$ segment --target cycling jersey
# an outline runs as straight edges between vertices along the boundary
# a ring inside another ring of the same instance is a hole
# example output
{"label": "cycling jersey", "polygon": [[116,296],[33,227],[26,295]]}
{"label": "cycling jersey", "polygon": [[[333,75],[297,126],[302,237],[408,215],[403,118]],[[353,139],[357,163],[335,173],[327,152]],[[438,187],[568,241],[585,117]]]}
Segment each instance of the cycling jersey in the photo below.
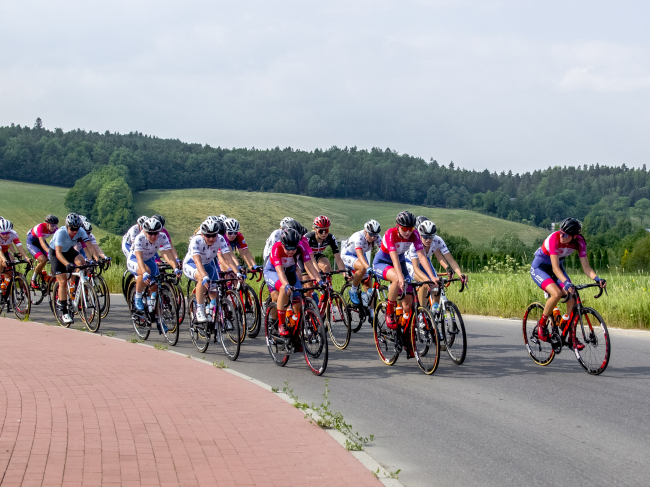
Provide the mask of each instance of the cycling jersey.
{"label": "cycling jersey", "polygon": [[[438,236],[434,236],[433,240],[428,250],[423,245],[422,249],[429,260],[436,250],[440,250],[443,255],[449,253],[449,251],[443,239]],[[410,263],[414,258],[418,258],[417,252],[413,245],[411,245],[405,255],[406,260]]]}
{"label": "cycling jersey", "polygon": [[142,232],[137,235],[132,244],[129,259],[132,260],[137,260],[134,252],[139,251],[144,252],[142,257],[144,261],[154,258],[158,250],[158,249],[167,250],[171,250],[171,244],[167,236],[163,232],[159,233],[154,243],[150,243],[145,232]]}
{"label": "cycling jersey", "polygon": [[380,251],[387,254],[392,251],[396,251],[402,260],[402,256],[412,245],[416,252],[423,249],[423,247],[418,230],[414,230],[407,240],[399,235],[399,230],[396,226],[387,230],[382,239]]}
{"label": "cycling jersey", "polygon": [[[295,255],[299,257],[297,258],[297,262],[299,266],[305,260],[311,260],[312,252],[307,239],[304,235],[298,245],[298,249],[302,250]],[[281,228],[272,232],[266,242],[265,247],[263,254],[264,262],[267,262],[268,258],[270,257],[271,251],[276,242],[280,242],[282,232]],[[302,259],[302,254],[309,255],[309,259]]]}
{"label": "cycling jersey", "polygon": [[22,245],[18,235],[15,230],[11,230],[6,236],[0,235],[0,245],[3,252],[8,252],[9,247],[12,243],[18,247]]}
{"label": "cycling jersey", "polygon": [[282,229],[277,229],[272,232],[266,241],[265,246],[263,253],[263,259],[265,260],[269,257],[274,244],[280,241],[281,236],[282,232]]}
{"label": "cycling jersey", "polygon": [[380,245],[378,239],[371,243],[367,241],[364,230],[360,231],[356,232],[345,241],[342,246],[343,254],[351,256],[357,257],[357,253],[356,250],[359,249],[365,254]]}
{"label": "cycling jersey", "polygon": [[130,253],[131,247],[133,241],[141,231],[139,225],[137,224],[131,227],[123,237],[122,242],[122,251],[124,255],[128,258]]}
{"label": "cycling jersey", "polygon": [[233,252],[238,249],[241,250],[249,248],[245,241],[244,237],[241,232],[237,232],[237,235],[234,240],[231,241],[228,237],[225,237],[228,243],[228,244]]}
{"label": "cycling jersey", "polygon": [[83,228],[80,227],[73,239],[69,236],[67,227],[60,227],[54,234],[49,244],[51,250],[55,250],[57,246],[61,247],[62,252],[66,252],[75,246],[78,242],[82,242],[82,247],[85,247],[85,242],[89,241],[90,239]]}
{"label": "cycling jersey", "polygon": [[50,231],[47,223],[40,223],[33,228],[28,232],[28,236],[30,234],[35,238],[40,238],[38,237],[46,238],[51,236],[57,231],[58,227],[54,225],[54,230]]}
{"label": "cycling jersey", "polygon": [[[79,242],[77,242],[74,247],[74,248],[79,252],[86,258],[85,253],[82,249],[86,247],[85,243]],[[97,246],[98,246],[96,239],[92,233],[91,232],[88,236],[89,238],[89,242]]]}
{"label": "cycling jersey", "polygon": [[293,256],[289,256],[286,252],[282,243],[277,241],[273,246],[271,252],[270,257],[264,269],[274,270],[276,266],[280,265],[286,269],[295,266],[299,257],[305,262],[311,260],[311,256],[308,252],[305,247],[299,244],[297,251]]}
{"label": "cycling jersey", "polygon": [[543,262],[551,264],[550,255],[557,255],[561,260],[570,255],[575,251],[578,251],[579,257],[587,257],[586,247],[586,243],[584,239],[581,235],[574,236],[569,243],[563,244],[560,240],[560,231],[556,231],[549,235],[545,240],[540,248],[535,253],[535,257],[540,257]]}
{"label": "cycling jersey", "polygon": [[185,264],[191,261],[194,262],[194,256],[199,255],[201,258],[201,262],[204,266],[212,262],[220,251],[223,254],[230,252],[229,247],[224,237],[219,234],[213,245],[209,246],[202,235],[199,234],[192,237],[188,247],[188,251],[183,262]]}
{"label": "cycling jersey", "polygon": [[308,241],[310,247],[314,255],[314,259],[319,261],[322,256],[325,250],[328,246],[331,248],[334,255],[339,254],[340,252],[336,238],[330,233],[328,233],[325,239],[321,242],[318,241],[316,237],[316,233],[317,232],[313,231],[306,234],[305,237]]}

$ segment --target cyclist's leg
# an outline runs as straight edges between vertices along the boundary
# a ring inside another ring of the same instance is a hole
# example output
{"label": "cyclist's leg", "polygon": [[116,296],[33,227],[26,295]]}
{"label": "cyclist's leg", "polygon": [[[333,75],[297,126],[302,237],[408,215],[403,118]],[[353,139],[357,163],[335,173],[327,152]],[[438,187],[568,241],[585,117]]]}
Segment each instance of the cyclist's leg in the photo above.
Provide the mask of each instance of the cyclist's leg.
{"label": "cyclist's leg", "polygon": [[320,257],[317,261],[317,265],[320,270],[324,272],[330,272],[332,271],[330,261],[325,257]]}
{"label": "cyclist's leg", "polygon": [[[412,278],[416,279],[418,281],[429,281],[429,276],[425,272],[421,265],[415,267],[407,263],[407,267]],[[418,298],[420,303],[423,304],[427,302],[427,296],[429,292],[429,288],[426,286],[421,286],[418,290]],[[434,303],[438,304],[440,300],[440,296],[433,296]],[[435,275],[437,276],[435,269],[433,269]]]}
{"label": "cyclist's leg", "polygon": [[539,287],[550,296],[546,302],[542,316],[539,321],[538,326],[538,337],[543,341],[548,341],[548,336],[546,327],[547,319],[553,315],[553,310],[557,305],[562,297],[565,293],[560,287],[560,282],[553,272],[552,267],[536,258],[535,258],[531,266],[531,277],[538,287]]}
{"label": "cyclist's leg", "polygon": [[31,255],[34,257],[37,262],[35,266],[34,270],[32,274],[32,281],[35,282],[35,278],[40,274],[47,262],[47,258],[45,250],[42,247],[39,240],[32,237],[31,232],[29,232],[26,241],[26,246]]}

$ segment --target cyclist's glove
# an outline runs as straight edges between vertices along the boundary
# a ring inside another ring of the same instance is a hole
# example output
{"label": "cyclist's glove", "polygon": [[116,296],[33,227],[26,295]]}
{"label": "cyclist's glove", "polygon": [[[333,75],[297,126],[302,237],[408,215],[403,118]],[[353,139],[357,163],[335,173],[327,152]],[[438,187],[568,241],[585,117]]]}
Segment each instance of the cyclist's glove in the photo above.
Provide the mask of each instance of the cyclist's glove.
{"label": "cyclist's glove", "polygon": [[176,262],[179,266],[180,266],[182,262],[179,257],[178,259],[177,257]]}
{"label": "cyclist's glove", "polygon": [[175,277],[180,277],[182,274],[182,272],[180,268],[176,268],[175,270],[174,268],[174,274],[177,276]]}
{"label": "cyclist's glove", "polygon": [[563,289],[566,291],[568,291],[573,285],[571,281],[567,279],[564,283],[563,285]]}
{"label": "cyclist's glove", "polygon": [[324,287],[326,283],[325,282],[324,280],[319,280],[318,282],[318,286],[323,287]]}
{"label": "cyclist's glove", "polygon": [[148,272],[145,272],[143,275],[143,280],[144,282],[148,282],[151,276]]}
{"label": "cyclist's glove", "polygon": [[71,263],[68,263],[66,266],[66,273],[72,273],[75,268],[75,264]]}
{"label": "cyclist's glove", "polygon": [[465,286],[466,285],[467,285],[468,280],[466,275],[462,274],[461,275],[461,280]]}
{"label": "cyclist's glove", "polygon": [[606,285],[606,280],[601,278],[597,276],[594,278],[594,281],[601,287],[605,287]]}
{"label": "cyclist's glove", "polygon": [[246,274],[244,273],[239,272],[238,274],[237,272],[237,278],[238,278],[245,281],[246,279]]}
{"label": "cyclist's glove", "polygon": [[208,276],[204,276],[202,280],[202,285],[206,287],[207,287],[210,281],[209,277]]}
{"label": "cyclist's glove", "polygon": [[410,284],[413,282],[412,278],[409,276],[405,276],[404,278],[404,282]]}
{"label": "cyclist's glove", "polygon": [[252,268],[253,271],[257,271],[261,270],[261,266],[257,265],[254,265]]}
{"label": "cyclist's glove", "polygon": [[292,288],[290,284],[287,284],[285,287],[285,292],[288,294],[292,293]]}

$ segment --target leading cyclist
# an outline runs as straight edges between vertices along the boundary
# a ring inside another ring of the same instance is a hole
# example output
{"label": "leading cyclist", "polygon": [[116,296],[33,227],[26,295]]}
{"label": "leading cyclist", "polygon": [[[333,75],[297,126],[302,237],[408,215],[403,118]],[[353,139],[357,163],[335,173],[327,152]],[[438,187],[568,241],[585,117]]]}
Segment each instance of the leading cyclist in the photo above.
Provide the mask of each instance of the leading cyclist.
{"label": "leading cyclist", "polygon": [[55,233],[58,227],[59,219],[54,215],[46,215],[44,222],[37,225],[28,232],[26,242],[27,248],[37,261],[37,263],[31,277],[31,287],[35,289],[40,288],[36,282],[36,278],[41,272],[45,266],[48,260],[47,256],[49,245],[46,239]]}

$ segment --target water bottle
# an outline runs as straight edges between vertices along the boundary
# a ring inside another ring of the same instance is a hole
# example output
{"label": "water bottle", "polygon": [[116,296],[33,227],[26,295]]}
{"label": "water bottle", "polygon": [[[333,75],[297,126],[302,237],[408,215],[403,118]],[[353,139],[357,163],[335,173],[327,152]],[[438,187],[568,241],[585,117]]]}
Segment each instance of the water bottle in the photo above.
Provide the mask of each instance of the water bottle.
{"label": "water bottle", "polygon": [[206,316],[208,319],[213,315],[214,311],[215,305],[213,301],[212,301],[206,305]]}
{"label": "water bottle", "polygon": [[366,292],[362,292],[361,295],[361,300],[364,307],[367,308],[369,303],[369,298],[367,293]]}
{"label": "water bottle", "polygon": [[153,293],[147,297],[147,304],[149,312],[152,313],[154,310],[154,301],[155,293]]}

